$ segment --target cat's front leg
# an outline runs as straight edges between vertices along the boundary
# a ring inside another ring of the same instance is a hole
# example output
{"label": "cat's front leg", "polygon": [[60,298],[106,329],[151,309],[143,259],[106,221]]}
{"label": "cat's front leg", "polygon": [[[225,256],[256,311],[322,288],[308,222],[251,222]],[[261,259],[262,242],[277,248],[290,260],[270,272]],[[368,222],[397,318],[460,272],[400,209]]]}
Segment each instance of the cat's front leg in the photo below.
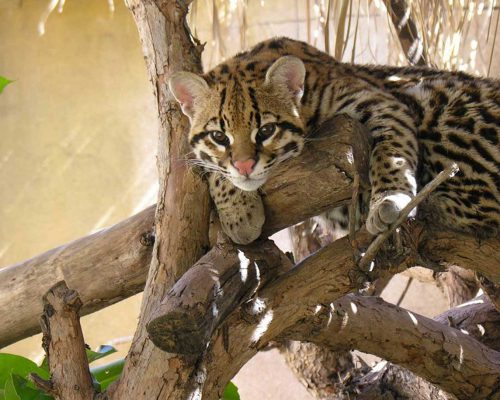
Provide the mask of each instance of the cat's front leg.
{"label": "cat's front leg", "polygon": [[258,191],[244,191],[234,186],[229,180],[218,174],[212,173],[208,178],[210,193],[213,201],[216,207],[221,225],[224,232],[230,237],[233,242],[240,244],[247,244],[252,242],[260,236],[265,219],[264,209],[261,197]]}

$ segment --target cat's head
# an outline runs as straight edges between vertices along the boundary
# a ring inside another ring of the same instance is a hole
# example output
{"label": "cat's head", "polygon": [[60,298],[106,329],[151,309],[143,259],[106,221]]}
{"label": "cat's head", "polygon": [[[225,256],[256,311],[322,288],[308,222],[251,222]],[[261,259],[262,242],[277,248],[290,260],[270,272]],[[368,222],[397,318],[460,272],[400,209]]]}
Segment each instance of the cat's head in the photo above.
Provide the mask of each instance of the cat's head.
{"label": "cat's head", "polygon": [[265,79],[259,81],[249,81],[230,74],[228,79],[209,85],[203,77],[192,73],[180,72],[173,75],[169,82],[170,90],[181,106],[182,110],[190,119],[190,129],[189,140],[196,157],[207,169],[222,172],[235,186],[248,191],[255,190],[265,183],[273,167],[283,160],[296,156],[301,152],[304,144],[303,132],[304,128],[303,123],[299,116],[300,100],[303,93],[305,74],[305,67],[300,59],[290,56],[283,56],[276,61],[265,71]]}

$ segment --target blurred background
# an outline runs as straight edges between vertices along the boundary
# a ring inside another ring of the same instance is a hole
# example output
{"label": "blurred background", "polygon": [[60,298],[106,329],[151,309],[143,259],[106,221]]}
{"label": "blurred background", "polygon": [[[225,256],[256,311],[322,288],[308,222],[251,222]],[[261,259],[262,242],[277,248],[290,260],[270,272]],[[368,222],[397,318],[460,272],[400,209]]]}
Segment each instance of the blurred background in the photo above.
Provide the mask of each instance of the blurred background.
{"label": "blurred background", "polygon": [[[13,80],[0,96],[0,268],[29,258],[49,249],[118,222],[156,202],[157,189],[156,152],[157,145],[155,100],[147,76],[137,30],[131,15],[122,0],[0,0],[0,75]],[[306,41],[346,62],[408,65],[408,58],[402,50],[397,27],[392,21],[385,5],[391,1],[359,0],[195,0],[191,8],[190,23],[194,34],[206,44],[203,59],[205,69],[209,69],[226,58],[271,36],[288,36]],[[497,1],[413,0],[409,15],[416,25],[421,39],[413,55],[424,54],[428,64],[441,68],[467,71],[476,75],[500,77],[499,18],[499,5]],[[235,379],[243,399],[311,399],[306,390],[296,379],[276,350],[261,353],[243,368]],[[125,356],[137,321],[142,296],[138,295],[82,319],[86,341],[92,347],[109,342],[119,349],[116,358]],[[401,306],[431,317],[447,309],[449,300],[433,279],[426,283],[413,281]],[[0,350],[27,356],[38,361],[42,355],[40,334]],[[397,275],[384,290],[383,297],[390,302],[397,302],[409,278]],[[290,244],[286,231],[277,235],[279,246],[289,250]]]}

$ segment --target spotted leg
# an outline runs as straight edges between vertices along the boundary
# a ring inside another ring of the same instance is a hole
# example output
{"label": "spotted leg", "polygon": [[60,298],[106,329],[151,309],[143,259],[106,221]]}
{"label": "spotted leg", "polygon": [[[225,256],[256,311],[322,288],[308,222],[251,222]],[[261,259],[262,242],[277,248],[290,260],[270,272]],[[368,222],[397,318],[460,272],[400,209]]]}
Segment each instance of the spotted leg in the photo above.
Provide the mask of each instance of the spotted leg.
{"label": "spotted leg", "polygon": [[228,180],[217,174],[214,173],[209,176],[209,188],[212,199],[216,207],[223,231],[230,237],[233,242],[240,244],[247,244],[252,242],[260,236],[265,219],[264,209],[261,197],[257,191],[244,191],[236,187]]}

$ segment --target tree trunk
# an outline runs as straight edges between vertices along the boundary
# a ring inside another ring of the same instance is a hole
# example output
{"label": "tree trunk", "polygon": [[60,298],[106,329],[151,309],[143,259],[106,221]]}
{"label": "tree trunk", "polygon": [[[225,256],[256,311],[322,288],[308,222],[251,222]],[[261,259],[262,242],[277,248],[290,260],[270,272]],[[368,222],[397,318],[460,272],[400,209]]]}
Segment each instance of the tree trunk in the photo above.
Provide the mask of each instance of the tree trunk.
{"label": "tree trunk", "polygon": [[189,150],[187,142],[188,121],[180,112],[167,88],[167,82],[171,73],[180,70],[201,72],[201,56],[202,47],[192,36],[185,20],[191,1],[157,0],[128,0],[127,4],[132,12],[138,28],[148,71],[158,105],[159,127],[158,165],[160,185],[155,223],[156,239],[150,268],[145,288],[138,327],[128,354],[121,379],[108,392],[108,399],[180,399],[186,397],[190,369],[188,360],[162,351],[154,346],[147,336],[145,326],[151,315],[175,281],[179,277],[205,253],[208,247],[209,197],[207,187],[196,174],[191,173],[182,160]]}

